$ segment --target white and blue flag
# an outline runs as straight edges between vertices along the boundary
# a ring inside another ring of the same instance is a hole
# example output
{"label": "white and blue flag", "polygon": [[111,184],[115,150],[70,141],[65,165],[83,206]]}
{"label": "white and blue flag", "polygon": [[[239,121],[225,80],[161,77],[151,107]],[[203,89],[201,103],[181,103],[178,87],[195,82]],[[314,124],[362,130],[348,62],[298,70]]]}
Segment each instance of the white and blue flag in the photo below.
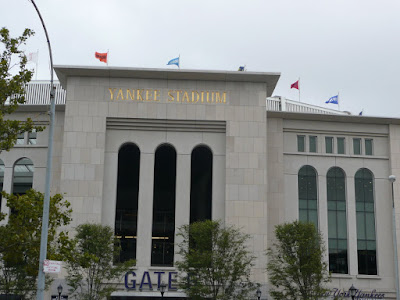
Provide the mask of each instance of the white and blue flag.
{"label": "white and blue flag", "polygon": [[330,99],[329,97],[329,100],[324,103],[327,103],[338,104],[338,95],[334,96],[333,95]]}
{"label": "white and blue flag", "polygon": [[168,65],[177,65],[179,68],[179,61],[180,57],[176,57],[178,58],[171,59],[167,64]]}

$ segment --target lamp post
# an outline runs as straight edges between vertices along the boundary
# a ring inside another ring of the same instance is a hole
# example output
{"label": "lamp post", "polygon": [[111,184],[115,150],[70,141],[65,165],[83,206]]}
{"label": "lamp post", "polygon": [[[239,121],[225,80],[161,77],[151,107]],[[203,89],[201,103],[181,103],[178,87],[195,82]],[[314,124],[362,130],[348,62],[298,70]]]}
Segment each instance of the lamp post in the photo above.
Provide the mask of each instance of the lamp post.
{"label": "lamp post", "polygon": [[351,295],[352,300],[354,300],[357,290],[354,286],[353,283],[352,285],[349,289],[350,297]]}
{"label": "lamp post", "polygon": [[166,284],[163,282],[161,282],[160,287],[161,298],[163,298],[166,288]]}
{"label": "lamp post", "polygon": [[262,292],[261,291],[259,287],[258,288],[256,292],[256,293],[258,300],[260,300]]}
{"label": "lamp post", "polygon": [[60,300],[61,300],[61,296],[63,289],[62,285],[60,284],[57,288],[59,297],[57,298]]}
{"label": "lamp post", "polygon": [[396,286],[396,299],[400,299],[399,279],[398,262],[397,242],[396,227],[395,215],[394,194],[394,183],[396,180],[396,176],[391,174],[388,178],[388,179],[391,184],[392,194],[392,224],[393,240],[394,258],[394,262]]}
{"label": "lamp post", "polygon": [[51,46],[49,38],[45,24],[38,8],[33,0],[30,0],[32,3],[39,17],[46,36],[48,46],[50,62],[50,107],[49,116],[50,116],[48,140],[47,163],[46,169],[45,190],[43,209],[41,237],[40,249],[39,266],[37,285],[37,293],[36,300],[44,300],[45,279],[45,275],[43,271],[43,264],[47,254],[48,229],[49,217],[50,196],[51,176],[52,165],[53,147],[54,126],[55,120],[55,89],[53,83],[53,62]]}

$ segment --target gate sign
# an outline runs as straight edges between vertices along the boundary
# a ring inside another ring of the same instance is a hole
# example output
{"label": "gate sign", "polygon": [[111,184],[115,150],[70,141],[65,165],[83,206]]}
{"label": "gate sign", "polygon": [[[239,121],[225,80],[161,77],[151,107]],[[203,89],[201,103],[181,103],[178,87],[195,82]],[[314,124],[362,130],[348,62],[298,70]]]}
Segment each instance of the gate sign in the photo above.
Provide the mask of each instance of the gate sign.
{"label": "gate sign", "polygon": [[61,261],[45,260],[44,259],[43,268],[44,273],[60,273],[61,269],[61,265],[62,263]]}

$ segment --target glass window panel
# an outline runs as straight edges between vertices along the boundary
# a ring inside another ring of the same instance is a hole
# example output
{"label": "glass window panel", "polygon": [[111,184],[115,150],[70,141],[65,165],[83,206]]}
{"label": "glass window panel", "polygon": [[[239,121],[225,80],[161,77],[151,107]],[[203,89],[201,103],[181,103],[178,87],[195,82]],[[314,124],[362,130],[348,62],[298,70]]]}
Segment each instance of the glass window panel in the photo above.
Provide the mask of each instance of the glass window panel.
{"label": "glass window panel", "polygon": [[31,131],[33,132],[29,132],[28,135],[28,144],[32,145],[36,145],[37,143],[37,132],[35,131]]}
{"label": "glass window panel", "polygon": [[204,146],[198,146],[192,151],[191,158],[191,179],[190,202],[190,223],[198,221],[211,220],[212,208],[212,178],[213,156],[209,148]]}
{"label": "glass window panel", "polygon": [[151,266],[173,266],[174,243],[175,229],[175,203],[176,181],[176,151],[172,146],[166,145],[162,145],[157,150],[155,154],[153,200],[153,214],[152,237],[152,247]]}
{"label": "glass window panel", "polygon": [[309,211],[309,222],[313,223],[316,229],[317,228],[318,230],[318,222],[317,211]]}
{"label": "glass window panel", "polygon": [[361,153],[361,139],[359,138],[353,138],[353,153],[356,155],[360,155]]}
{"label": "glass window panel", "polygon": [[347,254],[347,240],[341,239],[339,239],[338,242],[338,249],[342,250],[346,250],[346,256]]}
{"label": "glass window panel", "polygon": [[337,208],[337,203],[339,202],[333,201],[328,201],[328,210],[336,210]]}
{"label": "glass window panel", "polygon": [[297,136],[297,142],[298,152],[304,152],[305,150],[305,136]]}
{"label": "glass window panel", "polygon": [[338,234],[338,238],[347,239],[347,226],[346,217],[346,213],[342,211],[338,211],[340,212],[337,212],[337,218]]}
{"label": "glass window panel", "polygon": [[137,225],[138,202],[139,184],[140,152],[139,148],[133,144],[126,144],[119,150],[118,157],[117,197],[116,205],[115,226],[115,235],[119,238],[121,246],[121,251],[119,259],[119,262],[123,262],[132,259],[136,259],[136,247]]}
{"label": "glass window panel", "polygon": [[364,239],[366,238],[365,229],[365,216],[363,212],[357,212],[357,232],[357,238],[360,239]]}
{"label": "glass window panel", "polygon": [[308,207],[307,203],[309,202],[306,200],[299,200],[299,208],[302,209],[307,209]]}
{"label": "glass window panel", "polygon": [[21,133],[17,135],[17,138],[16,145],[21,145],[25,144],[24,137],[24,133]]}
{"label": "glass window panel", "polygon": [[337,239],[330,239],[328,240],[329,248],[329,249],[333,249],[334,252],[336,252],[337,246]]}
{"label": "glass window panel", "polygon": [[317,152],[317,136],[309,136],[309,152],[313,152],[313,153]]}
{"label": "glass window panel", "polygon": [[337,138],[337,145],[338,149],[337,150],[338,154],[345,154],[345,138]]}
{"label": "glass window panel", "polygon": [[356,211],[359,212],[363,212],[365,209],[365,203],[361,202],[356,202]]}
{"label": "glass window panel", "polygon": [[368,155],[372,155],[373,153],[373,146],[372,139],[366,139],[365,142],[365,154]]}
{"label": "glass window panel", "polygon": [[344,211],[346,211],[346,202],[344,201],[337,201],[337,210]]}
{"label": "glass window panel", "polygon": [[300,210],[299,211],[299,220],[305,222],[309,221],[308,220],[308,215],[307,210],[302,209]]}
{"label": "glass window panel", "polygon": [[358,240],[357,242],[357,246],[358,250],[366,250],[366,241],[364,240]]}
{"label": "glass window panel", "polygon": [[26,158],[22,158],[16,162],[14,166],[13,183],[13,194],[17,194],[22,195],[26,193],[26,191],[32,188],[33,180],[34,168],[33,163],[30,159]]}
{"label": "glass window panel", "polygon": [[329,239],[332,239],[337,238],[337,227],[336,212],[334,211],[328,211],[328,235]]}
{"label": "glass window panel", "polygon": [[368,212],[374,212],[374,203],[372,202],[373,203],[369,202],[366,202],[365,205],[365,211]]}
{"label": "glass window panel", "polygon": [[333,137],[325,137],[325,143],[326,149],[326,153],[333,153]]}
{"label": "glass window panel", "polygon": [[317,207],[317,201],[315,200],[308,200],[308,209],[315,209],[316,211]]}
{"label": "glass window panel", "polygon": [[365,214],[366,228],[366,238],[369,240],[375,240],[375,225],[374,214],[372,213],[367,213]]}
{"label": "glass window panel", "polygon": [[376,242],[374,241],[367,241],[367,250],[376,250]]}

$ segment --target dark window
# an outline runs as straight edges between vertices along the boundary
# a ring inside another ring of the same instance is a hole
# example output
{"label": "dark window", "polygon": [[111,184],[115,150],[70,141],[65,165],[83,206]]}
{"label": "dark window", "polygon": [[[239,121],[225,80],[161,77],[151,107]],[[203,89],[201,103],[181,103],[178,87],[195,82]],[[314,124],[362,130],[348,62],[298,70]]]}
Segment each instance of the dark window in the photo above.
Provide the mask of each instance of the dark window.
{"label": "dark window", "polygon": [[115,234],[117,238],[119,238],[121,246],[120,261],[121,262],[136,258],[137,228],[138,201],[139,183],[140,159],[140,150],[135,144],[126,144],[119,150],[118,157],[118,168],[117,191],[116,211],[115,220]]}
{"label": "dark window", "polygon": [[345,154],[345,138],[337,138],[337,153],[340,154]]}
{"label": "dark window", "polygon": [[309,136],[309,152],[311,152],[316,153],[317,151],[317,136]]}
{"label": "dark window", "polygon": [[368,155],[372,155],[373,153],[373,140],[371,139],[365,139],[365,154]]}
{"label": "dark window", "polygon": [[326,149],[326,153],[333,153],[333,137],[325,137],[325,143]]}
{"label": "dark window", "polygon": [[16,145],[21,145],[25,144],[24,137],[24,133],[19,133],[21,134],[18,134],[17,138]]}
{"label": "dark window", "polygon": [[297,136],[297,144],[298,152],[304,152],[305,150],[305,136],[299,136],[301,135]]}
{"label": "dark window", "polygon": [[28,135],[28,144],[31,145],[36,145],[37,143],[37,132],[35,131],[31,131],[33,132],[29,132]]}
{"label": "dark window", "polygon": [[174,148],[168,145],[162,145],[157,150],[155,154],[154,181],[153,215],[152,236],[152,247],[151,264],[154,266],[173,266],[174,252],[175,217],[175,198],[176,176],[176,152]]}
{"label": "dark window", "polygon": [[[4,177],[5,166],[2,160],[0,160],[0,193],[3,189]],[[0,209],[1,211],[2,197],[1,192],[0,194]]]}
{"label": "dark window", "polygon": [[335,167],[329,170],[327,174],[327,193],[328,215],[328,234],[329,256],[329,272],[336,273],[348,274],[347,237],[346,203],[345,177],[344,172],[341,168]]}
{"label": "dark window", "polygon": [[353,149],[354,155],[360,155],[361,153],[361,139],[359,138],[353,138]]}
{"label": "dark window", "polygon": [[356,215],[357,231],[357,243],[358,265],[358,274],[377,275],[376,248],[375,214],[374,211],[374,182],[372,172],[367,169],[363,168],[358,170],[355,176]]}
{"label": "dark window", "polygon": [[307,165],[302,167],[299,171],[298,176],[298,183],[299,205],[299,220],[305,222],[310,222],[314,224],[317,229],[318,227],[318,220],[317,197],[317,175],[315,169],[312,167]]}
{"label": "dark window", "polygon": [[195,221],[211,220],[212,216],[212,178],[213,158],[211,150],[204,146],[198,146],[192,151],[191,160],[191,181],[190,204],[190,223],[197,222]]}
{"label": "dark window", "polygon": [[22,195],[26,193],[26,191],[32,188],[33,181],[34,167],[32,161],[28,158],[22,158],[16,162],[14,166],[13,183],[13,194],[17,194]]}

